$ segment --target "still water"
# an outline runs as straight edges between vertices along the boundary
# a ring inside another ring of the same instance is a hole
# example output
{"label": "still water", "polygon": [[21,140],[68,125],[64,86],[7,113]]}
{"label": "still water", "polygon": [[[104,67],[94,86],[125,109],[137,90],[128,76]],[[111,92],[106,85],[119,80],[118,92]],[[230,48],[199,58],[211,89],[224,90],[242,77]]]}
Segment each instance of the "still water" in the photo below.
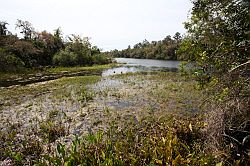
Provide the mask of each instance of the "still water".
{"label": "still water", "polygon": [[118,74],[133,72],[146,71],[177,71],[179,67],[181,62],[180,61],[162,60],[143,59],[127,58],[115,58],[116,62],[124,64],[123,66],[105,70],[103,71],[102,76],[106,76]]}
{"label": "still water", "polygon": [[[156,71],[177,71],[179,67],[180,63],[180,61],[159,60],[144,59],[124,58],[115,58],[116,62],[124,64],[122,66],[110,69],[105,70],[101,73],[97,73],[97,75],[101,74],[102,76],[106,76],[125,73],[143,72]],[[44,76],[38,77],[31,77],[34,79],[28,78],[24,78],[20,80],[7,80],[1,81],[0,79],[0,87],[8,87],[14,85],[25,85],[34,83],[38,82],[42,82],[57,79],[63,77],[61,76],[69,77],[78,76],[90,74],[90,75],[94,75],[94,73],[88,73],[82,72],[84,73],[79,72],[81,73],[76,73],[72,75],[59,75],[54,76],[52,75],[51,77],[47,76],[43,77]]]}

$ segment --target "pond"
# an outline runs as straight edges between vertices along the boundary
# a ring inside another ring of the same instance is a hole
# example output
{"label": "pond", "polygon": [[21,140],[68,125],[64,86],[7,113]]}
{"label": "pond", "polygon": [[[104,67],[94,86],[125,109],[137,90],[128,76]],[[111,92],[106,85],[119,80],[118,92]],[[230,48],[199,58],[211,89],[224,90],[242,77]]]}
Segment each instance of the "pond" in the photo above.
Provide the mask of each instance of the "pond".
{"label": "pond", "polygon": [[107,76],[117,74],[128,73],[133,72],[146,71],[177,71],[179,67],[181,62],[180,61],[164,60],[160,60],[144,59],[126,58],[115,58],[116,62],[124,64],[124,65],[115,68],[109,69],[103,71],[102,76]]}
{"label": "pond", "polygon": [[0,87],[7,87],[15,85],[25,85],[34,83],[41,82],[58,79],[58,78],[65,77],[74,77],[78,76],[95,75],[100,75],[104,77],[106,76],[118,74],[129,73],[141,72],[160,71],[170,71],[177,72],[181,62],[180,61],[160,60],[145,59],[123,58],[115,58],[116,62],[123,64],[122,66],[117,67],[110,69],[105,70],[96,72],[86,71],[72,72],[55,74],[43,75],[32,75],[26,78],[22,76],[22,77],[16,79],[2,80],[0,78]]}

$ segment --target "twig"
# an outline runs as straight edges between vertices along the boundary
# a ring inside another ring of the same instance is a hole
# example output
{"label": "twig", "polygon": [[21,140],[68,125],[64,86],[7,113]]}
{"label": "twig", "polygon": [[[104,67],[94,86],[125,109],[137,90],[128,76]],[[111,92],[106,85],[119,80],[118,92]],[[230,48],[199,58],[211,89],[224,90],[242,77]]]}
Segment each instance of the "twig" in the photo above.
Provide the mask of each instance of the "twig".
{"label": "twig", "polygon": [[235,131],[245,133],[250,134],[250,132],[248,131],[241,130],[235,129],[230,128],[229,130],[231,131]]}
{"label": "twig", "polygon": [[222,136],[227,137],[232,140],[236,142],[238,145],[242,145],[243,144],[236,139],[224,133],[223,135],[222,133]]}
{"label": "twig", "polygon": [[229,73],[233,71],[242,66],[246,65],[250,63],[250,60],[248,60],[248,61],[235,67],[229,71]]}

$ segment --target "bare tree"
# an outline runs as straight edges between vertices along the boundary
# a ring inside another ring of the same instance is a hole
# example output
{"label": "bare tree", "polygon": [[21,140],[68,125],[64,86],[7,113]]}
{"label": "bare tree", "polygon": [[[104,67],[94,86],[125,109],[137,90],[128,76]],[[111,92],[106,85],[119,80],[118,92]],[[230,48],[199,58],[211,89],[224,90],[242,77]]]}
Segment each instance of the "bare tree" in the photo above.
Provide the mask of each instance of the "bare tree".
{"label": "bare tree", "polygon": [[20,28],[22,31],[20,33],[24,34],[24,38],[25,40],[32,39],[32,35],[36,34],[35,33],[34,29],[31,23],[27,21],[23,21],[18,19],[16,24],[16,28]]}

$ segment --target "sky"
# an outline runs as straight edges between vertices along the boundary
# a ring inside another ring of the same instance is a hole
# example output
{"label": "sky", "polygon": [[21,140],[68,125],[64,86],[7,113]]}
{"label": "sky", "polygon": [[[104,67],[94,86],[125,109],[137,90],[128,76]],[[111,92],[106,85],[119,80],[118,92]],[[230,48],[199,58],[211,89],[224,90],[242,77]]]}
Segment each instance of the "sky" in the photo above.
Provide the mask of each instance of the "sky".
{"label": "sky", "polygon": [[0,21],[6,21],[9,23],[8,28],[13,34],[18,33],[18,30],[15,30],[15,24],[18,19],[25,21],[29,21],[37,31],[47,30],[48,32],[52,32],[59,27],[62,29],[64,37],[71,34],[77,34],[83,37],[90,37],[92,44],[97,46],[105,51],[116,49],[120,50],[127,48],[129,44],[132,46],[139,42],[142,42],[145,38],[149,41],[155,41],[164,39],[168,35],[173,36],[177,31],[184,35],[185,31],[183,23],[187,20],[189,14],[192,7],[190,0],[2,0],[0,8]]}

